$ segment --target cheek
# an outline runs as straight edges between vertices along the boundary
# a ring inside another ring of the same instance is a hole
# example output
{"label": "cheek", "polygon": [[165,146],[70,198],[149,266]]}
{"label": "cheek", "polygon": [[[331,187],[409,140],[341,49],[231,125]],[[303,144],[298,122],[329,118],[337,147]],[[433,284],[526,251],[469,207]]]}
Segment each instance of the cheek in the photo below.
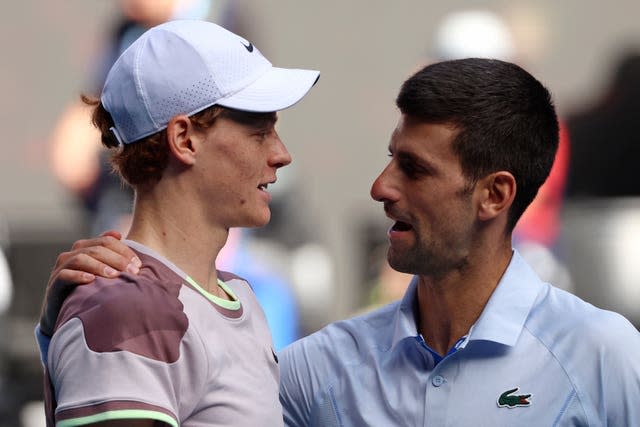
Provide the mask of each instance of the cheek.
{"label": "cheek", "polygon": [[417,228],[420,234],[427,234],[433,237],[450,235],[451,237],[464,229],[468,228],[470,213],[469,211],[470,207],[463,205],[458,201],[452,203],[450,196],[444,195],[441,197],[436,197],[428,200],[424,199],[419,202],[414,204],[414,208],[417,215]]}
{"label": "cheek", "polygon": [[244,180],[252,178],[258,175],[260,169],[253,153],[242,150],[220,150],[213,160],[211,165],[223,179],[224,178],[230,185],[239,184]]}

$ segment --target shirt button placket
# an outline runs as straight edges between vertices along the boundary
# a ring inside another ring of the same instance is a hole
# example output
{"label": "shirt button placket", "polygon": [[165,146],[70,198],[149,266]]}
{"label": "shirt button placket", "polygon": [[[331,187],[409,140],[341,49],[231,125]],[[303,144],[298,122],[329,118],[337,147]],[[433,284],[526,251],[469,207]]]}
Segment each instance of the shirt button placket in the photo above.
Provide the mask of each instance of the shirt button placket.
{"label": "shirt button placket", "polygon": [[434,375],[436,376],[432,377],[432,385],[436,387],[440,387],[445,381],[444,377],[440,375]]}
{"label": "shirt button placket", "polygon": [[447,387],[446,373],[442,365],[435,369],[440,373],[433,373],[429,379],[428,385],[425,398],[425,415],[424,426],[441,426],[446,425],[445,415],[447,412],[448,401],[450,392],[449,387]]}

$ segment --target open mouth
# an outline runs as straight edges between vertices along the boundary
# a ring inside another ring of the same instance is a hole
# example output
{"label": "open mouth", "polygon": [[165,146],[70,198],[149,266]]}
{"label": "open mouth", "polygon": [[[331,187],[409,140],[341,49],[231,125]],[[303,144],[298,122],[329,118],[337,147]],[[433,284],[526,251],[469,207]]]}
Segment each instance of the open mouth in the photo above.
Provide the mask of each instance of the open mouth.
{"label": "open mouth", "polygon": [[257,188],[262,191],[266,191],[268,186],[268,183],[263,183],[265,184],[259,184]]}
{"label": "open mouth", "polygon": [[408,231],[412,230],[413,228],[411,225],[405,222],[401,221],[396,221],[393,225],[391,229],[393,231],[399,232]]}

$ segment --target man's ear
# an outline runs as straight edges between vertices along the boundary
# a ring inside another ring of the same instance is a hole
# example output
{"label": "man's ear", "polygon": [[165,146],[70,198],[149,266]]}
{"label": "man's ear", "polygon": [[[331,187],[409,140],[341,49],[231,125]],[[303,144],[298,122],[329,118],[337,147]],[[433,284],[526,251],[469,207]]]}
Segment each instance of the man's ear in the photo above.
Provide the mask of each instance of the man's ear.
{"label": "man's ear", "polygon": [[195,152],[195,145],[193,140],[195,132],[194,126],[190,119],[185,115],[178,115],[170,119],[167,128],[167,139],[170,150],[173,156],[179,161],[186,165],[193,165],[196,159]]}
{"label": "man's ear", "polygon": [[486,221],[494,218],[503,213],[507,213],[513,202],[516,192],[516,182],[515,178],[510,172],[504,171],[500,171],[488,175],[480,180],[479,184],[481,189],[481,197],[478,214],[480,220]]}

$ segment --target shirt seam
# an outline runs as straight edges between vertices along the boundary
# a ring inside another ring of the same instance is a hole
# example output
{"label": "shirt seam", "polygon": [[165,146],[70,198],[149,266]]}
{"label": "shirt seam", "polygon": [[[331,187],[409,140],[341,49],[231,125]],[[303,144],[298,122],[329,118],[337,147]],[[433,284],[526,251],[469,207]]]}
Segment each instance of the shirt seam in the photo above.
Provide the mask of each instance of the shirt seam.
{"label": "shirt seam", "polygon": [[333,408],[338,426],[342,427],[344,425],[341,418],[338,408],[337,403],[335,396],[333,392],[334,388],[332,383],[332,385],[328,387],[329,396],[330,398],[331,404]]}
{"label": "shirt seam", "polygon": [[554,419],[553,427],[557,427],[558,426],[560,422],[562,417],[566,411],[570,404],[573,399],[573,397],[577,395],[576,391],[574,390],[573,389],[565,401],[555,420]]}
{"label": "shirt seam", "polygon": [[[574,381],[571,375],[567,371],[563,363],[559,359],[555,353],[548,347],[544,341],[530,330],[525,323],[523,327],[524,331],[525,330],[541,344],[554,359],[558,364],[564,373],[566,377],[569,381],[572,387],[576,397],[584,415],[588,427],[591,425],[587,412],[583,404],[582,400],[580,396],[579,388]],[[563,411],[567,408],[563,407],[558,415],[559,417]]]}

